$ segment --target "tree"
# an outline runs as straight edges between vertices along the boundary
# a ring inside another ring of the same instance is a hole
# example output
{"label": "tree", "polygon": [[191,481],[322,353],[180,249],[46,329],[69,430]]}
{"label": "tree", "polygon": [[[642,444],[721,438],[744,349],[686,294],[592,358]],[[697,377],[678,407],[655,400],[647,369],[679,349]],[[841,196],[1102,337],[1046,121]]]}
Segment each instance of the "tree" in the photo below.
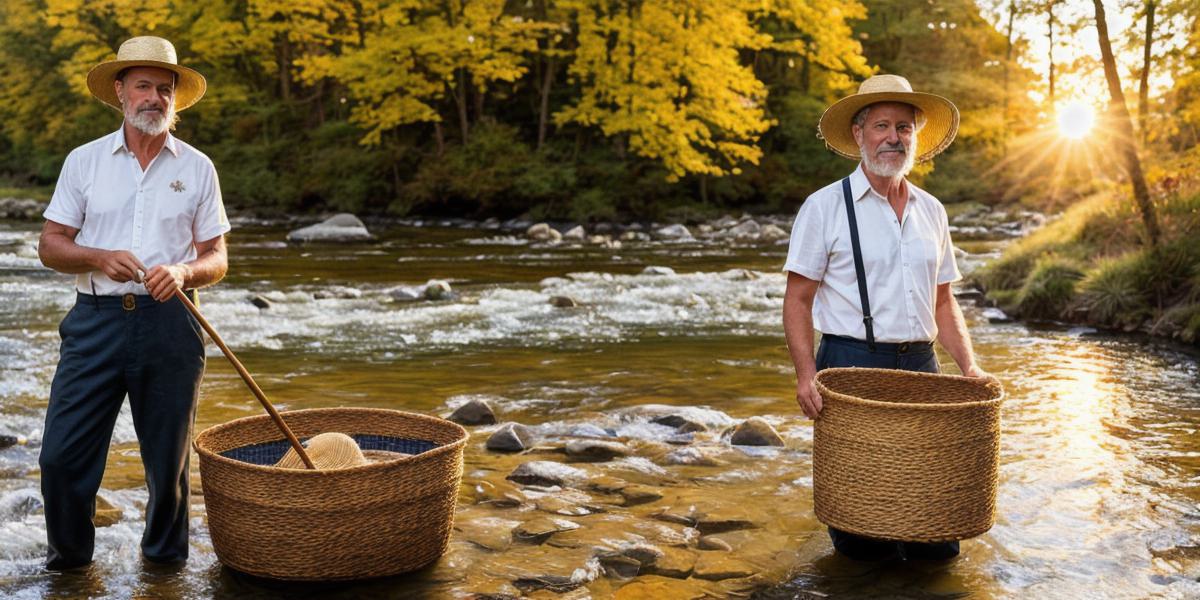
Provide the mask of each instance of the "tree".
{"label": "tree", "polygon": [[1094,0],[1096,24],[1106,79],[1110,94],[1110,109],[1118,143],[1134,193],[1135,200],[1139,209],[1150,245],[1156,246],[1160,237],[1160,232],[1153,205],[1150,199],[1134,137],[1131,118],[1127,108],[1110,42],[1104,7],[1101,0]]}

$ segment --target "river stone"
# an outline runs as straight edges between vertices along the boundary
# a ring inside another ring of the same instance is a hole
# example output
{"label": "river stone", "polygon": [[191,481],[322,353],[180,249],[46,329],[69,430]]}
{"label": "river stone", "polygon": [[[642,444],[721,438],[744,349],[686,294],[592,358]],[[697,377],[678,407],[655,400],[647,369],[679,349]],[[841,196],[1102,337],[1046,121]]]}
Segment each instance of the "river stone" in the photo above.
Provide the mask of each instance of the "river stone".
{"label": "river stone", "polygon": [[693,421],[681,416],[672,414],[656,417],[650,422],[677,428],[678,433],[702,432],[707,430],[707,427],[701,423]]}
{"label": "river stone", "polygon": [[612,441],[594,440],[572,440],[566,443],[565,449],[567,456],[577,461],[590,462],[605,462],[615,458],[627,456],[630,452],[629,448],[624,444]]}
{"label": "river stone", "polygon": [[395,302],[410,302],[422,299],[422,296],[416,289],[406,286],[397,286],[392,288],[386,289],[383,293]]}
{"label": "river stone", "polygon": [[697,556],[689,551],[676,548],[667,547],[662,549],[662,555],[651,565],[647,566],[647,573],[684,580],[690,576],[697,561]]}
{"label": "river stone", "polygon": [[572,428],[569,435],[575,437],[598,438],[608,438],[615,437],[615,432],[605,429],[590,423],[585,423]]}
{"label": "river stone", "polygon": [[664,456],[663,460],[666,464],[671,465],[710,466],[720,466],[724,463],[711,455],[707,449],[694,447],[689,447],[670,451]]}
{"label": "river stone", "polygon": [[990,307],[982,310],[982,315],[987,319],[989,323],[1006,323],[1012,320],[1005,312],[998,308]]}
{"label": "river stone", "polygon": [[98,528],[108,527],[114,525],[120,521],[123,515],[122,510],[114,505],[102,496],[97,495],[95,499],[95,514],[92,519],[94,526]]}
{"label": "river stone", "polygon": [[592,235],[587,238],[588,243],[592,245],[604,245],[609,244],[613,241],[612,237],[608,235],[604,235],[596,234],[597,235]]}
{"label": "river stone", "polygon": [[250,302],[255,306],[260,309],[269,309],[272,305],[270,301],[265,297],[261,295],[255,295],[250,298]]}
{"label": "river stone", "polygon": [[565,487],[569,484],[586,480],[588,474],[580,469],[552,461],[530,461],[520,465],[505,478],[521,485],[533,485],[546,487],[555,486]]}
{"label": "river stone", "polygon": [[540,545],[556,533],[576,529],[580,526],[570,520],[542,517],[537,517],[512,529],[513,541],[536,545]]}
{"label": "river stone", "polygon": [[772,426],[760,417],[751,417],[735,427],[730,439],[731,445],[756,446],[771,446],[782,447],[786,444]]}
{"label": "river stone", "polygon": [[292,231],[287,236],[287,241],[294,243],[325,242],[351,242],[367,240],[373,238],[360,219],[350,213],[340,213],[320,223]]}
{"label": "river stone", "polygon": [[562,234],[545,223],[538,223],[529,227],[526,232],[526,236],[530,239],[535,241],[555,243],[560,242],[563,238]]}
{"label": "river stone", "polygon": [[664,555],[663,550],[655,546],[649,544],[639,543],[630,546],[622,550],[620,554],[638,562],[641,567],[648,567],[653,564]]}
{"label": "river stone", "polygon": [[447,419],[462,425],[488,425],[497,423],[495,414],[490,405],[485,401],[478,399],[472,399],[467,402],[455,410]]}
{"label": "river stone", "polygon": [[739,221],[730,215],[727,214],[712,222],[712,226],[716,229],[727,229],[736,225]]}
{"label": "river stone", "polygon": [[728,579],[747,577],[753,575],[756,571],[752,566],[745,562],[722,553],[701,553],[694,566],[693,576],[698,579],[716,581]]}
{"label": "river stone", "polygon": [[9,435],[0,435],[0,450],[13,446],[19,443],[19,439],[15,436]]}
{"label": "river stone", "polygon": [[690,527],[695,527],[697,520],[690,509],[685,512],[679,509],[668,507],[655,512],[651,516],[656,520],[683,525]]}
{"label": "river stone", "polygon": [[750,270],[742,268],[736,268],[722,272],[720,275],[723,279],[735,281],[750,281],[759,279],[759,275]]}
{"label": "river stone", "polygon": [[619,478],[606,475],[592,478],[588,481],[587,488],[602,493],[616,493],[630,485],[628,482]]}
{"label": "river stone", "polygon": [[535,438],[532,429],[520,423],[505,423],[490,436],[485,445],[488,450],[500,452],[521,452],[532,446]]}
{"label": "river stone", "polygon": [[587,235],[583,227],[578,225],[562,233],[562,239],[570,241],[583,241]]}
{"label": "river stone", "polygon": [[639,561],[630,557],[619,554],[608,554],[599,557],[599,561],[607,576],[622,579],[629,579],[637,577],[642,566]]}
{"label": "river stone", "polygon": [[543,512],[566,516],[581,516],[603,512],[605,512],[602,508],[588,504],[580,504],[555,496],[546,496],[538,499],[535,503],[537,509]]}
{"label": "river stone", "polygon": [[762,228],[755,220],[747,220],[733,227],[729,228],[726,232],[726,234],[739,239],[755,239],[759,237]]}
{"label": "river stone", "polygon": [[573,297],[562,295],[551,296],[549,300],[550,304],[558,308],[573,308],[578,307],[578,303]]}
{"label": "river stone", "polygon": [[449,283],[443,280],[431,280],[424,286],[423,295],[424,299],[435,301],[449,299],[453,296],[453,291]]}
{"label": "river stone", "polygon": [[635,231],[626,231],[620,235],[619,240],[624,242],[635,241],[648,241],[651,239],[649,235],[643,232]]}
{"label": "river stone", "polygon": [[682,433],[671,435],[664,440],[669,444],[676,445],[687,445],[692,443],[695,439],[695,434],[690,432],[688,433]]}
{"label": "river stone", "polygon": [[647,486],[634,484],[624,487],[618,492],[624,499],[624,506],[633,506],[653,502],[662,498],[662,493],[655,489]]}
{"label": "river stone", "polygon": [[548,590],[559,594],[563,594],[571,591],[581,586],[583,582],[574,580],[570,577],[558,575],[547,574],[528,577],[524,577],[514,580],[513,585],[526,594],[539,590]]}
{"label": "river stone", "polygon": [[641,275],[656,276],[673,276],[677,274],[672,268],[663,266],[647,266],[642,270]]}
{"label": "river stone", "polygon": [[776,241],[789,238],[790,234],[781,228],[773,224],[769,224],[762,227],[759,236],[760,240],[771,241]]}
{"label": "river stone", "polygon": [[4,198],[0,198],[0,218],[27,220],[37,220],[45,209],[46,205],[37,200],[30,198],[21,198],[8,197]]}
{"label": "river stone", "polygon": [[754,522],[739,515],[734,515],[722,510],[717,510],[701,515],[695,524],[695,528],[699,530],[701,534],[706,535],[745,529],[756,528]]}
{"label": "river stone", "polygon": [[655,237],[665,240],[693,240],[694,238],[690,231],[684,226],[680,224],[675,224],[663,227],[654,231]]}
{"label": "river stone", "polygon": [[733,550],[729,543],[717,537],[710,535],[700,536],[698,543],[698,548],[702,550],[713,551],[722,551],[729,552]]}
{"label": "river stone", "polygon": [[611,597],[614,600],[643,600],[647,599],[662,600],[697,600],[714,597],[712,593],[694,579],[681,580],[652,575],[643,575],[616,590]]}

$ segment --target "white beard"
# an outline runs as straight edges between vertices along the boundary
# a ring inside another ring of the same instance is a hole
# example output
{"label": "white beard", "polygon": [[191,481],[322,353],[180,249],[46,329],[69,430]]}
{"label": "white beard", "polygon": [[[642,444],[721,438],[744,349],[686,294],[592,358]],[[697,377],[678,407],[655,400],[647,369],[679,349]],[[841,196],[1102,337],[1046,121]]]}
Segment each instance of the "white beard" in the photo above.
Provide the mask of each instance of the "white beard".
{"label": "white beard", "polygon": [[880,177],[891,178],[907,175],[912,169],[915,163],[914,147],[905,146],[904,160],[900,162],[879,160],[876,156],[860,145],[860,153],[865,168],[872,173]]}
{"label": "white beard", "polygon": [[151,136],[157,136],[173,128],[178,119],[174,109],[173,101],[166,107],[165,112],[156,114],[152,112],[140,112],[123,101],[123,111],[126,121],[145,134]]}

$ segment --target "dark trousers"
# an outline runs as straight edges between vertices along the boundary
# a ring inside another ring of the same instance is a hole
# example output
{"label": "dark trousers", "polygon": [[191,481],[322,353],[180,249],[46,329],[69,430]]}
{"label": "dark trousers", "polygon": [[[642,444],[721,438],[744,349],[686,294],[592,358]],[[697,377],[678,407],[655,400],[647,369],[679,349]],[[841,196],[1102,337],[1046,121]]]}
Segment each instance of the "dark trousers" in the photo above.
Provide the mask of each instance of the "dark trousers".
{"label": "dark trousers", "polygon": [[149,493],[142,545],[143,554],[150,561],[171,562],[188,558],[189,446],[199,385],[205,364],[202,329],[177,298],[161,304],[149,296],[96,296],[81,294],[60,325],[60,359],[52,384],[39,462],[49,548],[46,567],[56,570],[88,564],[93,555],[95,497],[101,483],[115,421],[124,398],[128,394]]}
{"label": "dark trousers", "polygon": [[[815,359],[817,370],[836,367],[884,368],[933,373],[941,371],[931,343],[902,344],[877,343],[873,352],[864,341],[827,335],[822,337]],[[959,555],[959,542],[931,543],[901,542],[863,537],[829,527],[829,533],[835,549],[846,556],[860,560],[913,559],[945,560]]]}

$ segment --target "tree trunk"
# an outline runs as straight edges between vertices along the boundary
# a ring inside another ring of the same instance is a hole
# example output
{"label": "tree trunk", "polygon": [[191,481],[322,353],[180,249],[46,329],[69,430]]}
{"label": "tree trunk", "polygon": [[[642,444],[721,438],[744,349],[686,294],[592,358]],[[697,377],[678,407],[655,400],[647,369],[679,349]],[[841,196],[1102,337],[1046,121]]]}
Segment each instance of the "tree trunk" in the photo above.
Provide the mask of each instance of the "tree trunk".
{"label": "tree trunk", "polygon": [[1138,119],[1138,127],[1143,145],[1147,139],[1147,118],[1149,110],[1148,101],[1148,81],[1152,58],[1152,48],[1154,33],[1154,18],[1157,0],[1146,0],[1145,5],[1146,10],[1145,23],[1145,35],[1143,55],[1143,66],[1140,79],[1139,90]]}
{"label": "tree trunk", "polygon": [[1003,68],[1003,86],[1004,94],[1002,120],[1002,157],[1007,158],[1008,150],[1010,101],[1009,81],[1013,50],[1013,32],[1016,9],[1016,0],[1011,0],[1009,6],[1009,14],[1007,28],[1007,36],[1006,59]]}
{"label": "tree trunk", "polygon": [[469,135],[469,124],[467,102],[467,90],[465,80],[460,68],[457,84],[457,88],[454,95],[458,112],[461,136],[464,146],[468,143]]}
{"label": "tree trunk", "polygon": [[445,140],[443,128],[440,120],[434,121],[436,149],[436,155],[440,158],[444,156],[445,146]]}
{"label": "tree trunk", "polygon": [[285,34],[279,49],[279,69],[280,92],[282,100],[286,102],[290,100],[290,85],[289,68],[291,60],[290,57],[290,44]]}
{"label": "tree trunk", "polygon": [[1157,246],[1160,236],[1159,227],[1142,170],[1133,133],[1131,118],[1126,105],[1111,47],[1103,4],[1101,0],[1093,0],[1095,9],[1098,36],[1106,78],[1111,97],[1110,114],[1114,122],[1117,141],[1124,160],[1150,245]]}
{"label": "tree trunk", "polygon": [[1047,6],[1048,45],[1048,55],[1049,67],[1048,71],[1049,81],[1049,101],[1052,107],[1055,100],[1055,66],[1053,53],[1054,45],[1054,19],[1053,10],[1055,2],[1051,1]]}
{"label": "tree trunk", "polygon": [[549,98],[554,76],[556,66],[555,59],[552,57],[547,60],[543,76],[543,80],[540,92],[539,120],[537,144],[537,150],[540,151],[543,147],[548,126]]}

